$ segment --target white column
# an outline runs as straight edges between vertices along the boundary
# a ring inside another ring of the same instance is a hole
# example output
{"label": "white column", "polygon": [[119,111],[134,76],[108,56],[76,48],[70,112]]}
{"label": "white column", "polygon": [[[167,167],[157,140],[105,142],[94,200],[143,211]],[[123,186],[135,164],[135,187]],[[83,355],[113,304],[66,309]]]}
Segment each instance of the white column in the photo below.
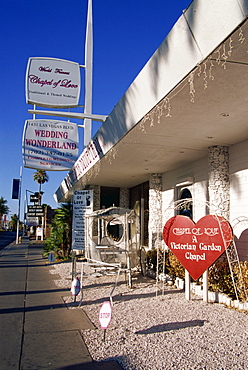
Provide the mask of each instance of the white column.
{"label": "white column", "polygon": [[186,300],[190,300],[191,298],[190,283],[191,279],[188,271],[185,268],[185,296]]}
{"label": "white column", "polygon": [[162,244],[162,175],[158,173],[150,175],[149,186],[149,249],[161,248]]}

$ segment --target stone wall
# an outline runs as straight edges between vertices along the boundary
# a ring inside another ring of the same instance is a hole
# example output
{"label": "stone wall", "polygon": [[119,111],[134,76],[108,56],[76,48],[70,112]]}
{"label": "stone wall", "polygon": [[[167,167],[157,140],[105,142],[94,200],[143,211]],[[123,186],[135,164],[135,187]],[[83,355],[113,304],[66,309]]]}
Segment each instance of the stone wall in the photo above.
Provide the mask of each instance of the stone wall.
{"label": "stone wall", "polygon": [[100,208],[100,186],[98,185],[92,185],[91,188],[93,191],[93,211],[99,210]]}
{"label": "stone wall", "polygon": [[220,215],[229,221],[230,215],[230,193],[229,170],[229,148],[225,146],[213,146],[209,148],[209,190],[210,214],[216,214]]}
{"label": "stone wall", "polygon": [[162,244],[162,173],[150,174],[149,187],[149,249],[161,248]]}
{"label": "stone wall", "polygon": [[123,187],[121,187],[120,190],[120,207],[127,208],[129,208],[129,198],[130,200],[129,188]]}

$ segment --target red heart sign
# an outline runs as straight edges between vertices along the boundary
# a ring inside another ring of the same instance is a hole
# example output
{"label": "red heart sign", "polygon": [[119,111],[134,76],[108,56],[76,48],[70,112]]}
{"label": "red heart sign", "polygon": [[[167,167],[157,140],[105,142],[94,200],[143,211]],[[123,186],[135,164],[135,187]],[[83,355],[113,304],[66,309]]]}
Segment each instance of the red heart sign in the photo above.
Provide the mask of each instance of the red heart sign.
{"label": "red heart sign", "polygon": [[163,231],[163,237],[165,242],[169,248],[189,273],[195,280],[199,278],[207,268],[211,266],[217,259],[229,246],[233,238],[232,230],[228,222],[223,218],[219,216],[209,215],[203,217],[195,224],[191,219],[185,216],[178,215],[171,218],[165,224]]}

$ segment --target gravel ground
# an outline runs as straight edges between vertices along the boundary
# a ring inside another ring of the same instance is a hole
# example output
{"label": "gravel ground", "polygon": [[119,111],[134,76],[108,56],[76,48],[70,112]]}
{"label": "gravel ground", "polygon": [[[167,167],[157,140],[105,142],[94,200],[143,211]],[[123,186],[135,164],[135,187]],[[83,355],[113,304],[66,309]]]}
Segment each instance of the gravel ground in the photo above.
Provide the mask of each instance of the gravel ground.
{"label": "gravel ground", "polygon": [[[192,295],[192,301],[187,301],[183,292],[173,287],[163,285],[150,278],[141,276],[138,272],[134,275],[132,289],[127,287],[125,273],[120,274],[118,284],[113,294],[113,304],[112,319],[106,333],[104,342],[104,332],[100,327],[98,319],[99,311],[103,302],[109,299],[110,292],[115,282],[116,275],[111,275],[96,273],[87,265],[83,278],[83,299],[81,308],[85,311],[96,327],[96,330],[83,330],[82,334],[93,360],[100,361],[113,359],[118,361],[123,368],[128,370],[195,369],[205,369],[209,370],[224,369],[248,369],[248,312],[240,312],[220,304],[203,302],[199,297]],[[60,274],[60,280],[55,280],[56,286],[71,288],[71,263],[66,263],[51,265],[50,273]],[[64,299],[69,308],[78,308],[81,293],[75,303],[70,293]],[[79,273],[82,265],[78,262],[77,266]]]}

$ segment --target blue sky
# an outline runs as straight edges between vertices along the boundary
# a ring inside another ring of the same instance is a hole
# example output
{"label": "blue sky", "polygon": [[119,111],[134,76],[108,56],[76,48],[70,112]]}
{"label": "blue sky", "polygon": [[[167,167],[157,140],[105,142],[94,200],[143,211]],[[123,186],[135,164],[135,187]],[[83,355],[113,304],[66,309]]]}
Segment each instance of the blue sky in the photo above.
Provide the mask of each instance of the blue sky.
{"label": "blue sky", "polygon": [[[19,177],[22,161],[21,146],[23,129],[25,120],[33,118],[27,111],[33,107],[25,103],[25,75],[28,57],[51,57],[70,60],[84,65],[84,50],[87,8],[87,0],[0,0],[0,45],[1,57],[0,62],[1,78],[0,121],[0,161],[1,165],[0,186],[0,195],[7,200],[11,215],[18,212],[18,200],[11,200],[12,192],[12,180]],[[93,66],[93,113],[108,115],[125,92],[134,79],[164,39],[176,21],[192,0],[93,0],[93,35],[94,39]],[[42,188],[44,192],[43,202],[54,208],[58,206],[52,196],[65,176],[67,171],[48,171],[49,182],[44,184]],[[22,185],[21,219],[23,218],[24,204],[24,198],[26,191],[38,191],[38,185],[32,177],[35,170],[23,168]],[[100,124],[93,121],[92,130],[93,135],[97,130]],[[83,148],[83,128],[80,132],[81,141],[80,152]],[[83,105],[83,88],[79,102]],[[82,121],[74,120],[74,122],[82,125]]]}

